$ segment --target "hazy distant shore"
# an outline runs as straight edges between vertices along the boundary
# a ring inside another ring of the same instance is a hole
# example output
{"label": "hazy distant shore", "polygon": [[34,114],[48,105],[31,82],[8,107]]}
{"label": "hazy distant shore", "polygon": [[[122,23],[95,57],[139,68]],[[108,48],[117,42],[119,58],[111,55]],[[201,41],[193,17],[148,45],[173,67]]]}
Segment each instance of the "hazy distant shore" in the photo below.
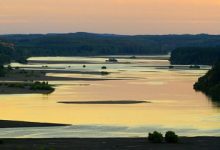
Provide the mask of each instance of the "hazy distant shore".
{"label": "hazy distant shore", "polygon": [[0,150],[6,150],[17,149],[28,150],[32,149],[33,150],[47,149],[60,150],[82,150],[80,149],[87,150],[187,150],[219,150],[220,144],[220,137],[181,137],[179,144],[171,144],[165,143],[157,144],[149,143],[147,138],[64,138],[42,139],[2,139],[2,144],[0,144]]}

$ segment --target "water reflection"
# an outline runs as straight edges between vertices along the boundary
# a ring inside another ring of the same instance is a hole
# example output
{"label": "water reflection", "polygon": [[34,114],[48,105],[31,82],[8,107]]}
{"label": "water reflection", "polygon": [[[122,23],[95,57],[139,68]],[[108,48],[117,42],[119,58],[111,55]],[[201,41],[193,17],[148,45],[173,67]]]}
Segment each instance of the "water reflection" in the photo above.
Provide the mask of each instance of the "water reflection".
{"label": "water reflection", "polygon": [[[105,64],[105,58],[92,58],[72,57],[67,59],[63,58],[57,58],[50,57],[49,61],[59,61],[51,64],[35,64],[33,60],[48,60],[48,58],[31,58],[32,64],[23,65],[19,64],[11,64],[14,66],[18,65],[25,68],[32,67],[38,69],[43,65],[48,65],[48,69],[66,68],[66,66],[71,65],[71,68],[65,69],[60,69],[68,72],[57,73],[55,72],[47,74],[49,76],[74,77],[81,77],[83,80],[71,81],[52,81],[49,83],[57,85],[55,92],[49,95],[32,94],[16,95],[0,95],[0,102],[1,107],[0,114],[0,119],[42,122],[64,123],[83,126],[84,128],[79,128],[79,131],[75,131],[71,136],[77,135],[80,136],[90,136],[83,129],[89,130],[88,126],[98,125],[102,126],[123,126],[134,129],[130,135],[128,130],[122,131],[114,133],[115,129],[109,128],[108,135],[105,131],[106,136],[122,136],[142,136],[144,130],[146,133],[151,125],[152,129],[168,129],[188,131],[186,135],[200,135],[203,131],[210,135],[220,134],[219,129],[220,129],[219,108],[213,107],[215,104],[210,102],[204,94],[194,91],[193,85],[198,78],[207,72],[206,67],[199,70],[167,69],[156,66],[170,66],[167,60],[162,60],[143,58],[134,59],[122,58],[117,60],[124,62],[128,61],[133,63],[123,64]],[[117,100],[139,100],[150,101],[151,103],[136,104],[128,105],[81,105],[61,104],[56,102],[63,101],[99,101]],[[76,71],[99,71],[102,65],[107,65],[107,71],[112,72],[107,76],[103,76],[96,74],[90,74],[70,73],[69,70]],[[74,62],[66,64],[64,62],[58,63],[65,60],[72,61],[82,61],[99,62],[92,64],[88,64],[86,68],[82,69],[82,64],[78,64]],[[84,81],[83,78],[95,78],[122,79],[120,80]],[[66,132],[69,136],[69,128],[61,129],[59,133]],[[53,128],[51,132],[44,136],[56,136],[52,134]],[[36,131],[28,131],[29,134]],[[81,131],[81,135],[76,133]],[[143,132],[137,132],[138,129]],[[17,136],[22,132],[18,132]]]}

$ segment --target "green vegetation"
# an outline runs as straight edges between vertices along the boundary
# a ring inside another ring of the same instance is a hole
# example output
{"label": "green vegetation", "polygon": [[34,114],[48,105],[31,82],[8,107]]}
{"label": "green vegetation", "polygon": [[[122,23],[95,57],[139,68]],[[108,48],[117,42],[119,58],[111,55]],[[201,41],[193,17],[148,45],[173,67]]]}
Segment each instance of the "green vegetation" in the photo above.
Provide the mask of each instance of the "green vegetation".
{"label": "green vegetation", "polygon": [[199,78],[197,82],[194,85],[194,89],[198,91],[202,91],[203,92],[214,100],[216,101],[220,101],[220,63],[217,63],[211,70],[206,73],[207,74]]}
{"label": "green vegetation", "polygon": [[176,133],[172,131],[167,131],[165,135],[165,141],[168,143],[178,143],[179,139],[178,135],[174,134]]}
{"label": "green vegetation", "polygon": [[4,77],[6,73],[5,68],[2,66],[0,66],[0,77]]}
{"label": "green vegetation", "polygon": [[101,71],[101,75],[109,75],[110,73],[106,71]]}
{"label": "green vegetation", "polygon": [[107,60],[106,61],[106,62],[117,63],[118,61],[116,58],[112,57]]}
{"label": "green vegetation", "polygon": [[174,69],[174,66],[170,65],[169,68],[170,69]]}
{"label": "green vegetation", "polygon": [[8,68],[6,68],[1,65],[0,66],[0,77],[5,77],[7,73],[11,71],[12,70],[14,69],[9,65],[6,67]]}
{"label": "green vegetation", "polygon": [[[155,131],[153,133],[149,133],[148,138],[149,141],[153,143],[162,143],[164,139],[163,135],[159,132]],[[167,131],[165,135],[165,142],[170,143],[178,143],[179,139],[178,135],[174,134],[176,133],[172,131]]]}
{"label": "green vegetation", "polygon": [[30,89],[33,90],[45,90],[52,91],[55,89],[50,85],[47,83],[49,82],[33,82],[35,83],[31,84]]}
{"label": "green vegetation", "polygon": [[0,65],[2,65],[10,63],[12,61],[24,62],[26,61],[25,56],[22,50],[19,50],[15,48],[14,44],[6,42],[4,42],[0,40]]}
{"label": "green vegetation", "polygon": [[220,59],[220,47],[183,47],[181,48],[177,48],[173,51],[172,51],[170,60],[171,64],[189,65],[190,65],[194,64],[195,66],[198,65],[212,65],[219,61]]}
{"label": "green vegetation", "polygon": [[54,87],[53,89],[52,85],[48,84],[48,82],[40,82],[36,81],[38,82],[4,82],[0,83],[0,86],[4,86],[10,88],[18,88],[32,90],[37,91],[35,90],[44,91],[48,91],[52,92],[54,91]]}
{"label": "green vegetation", "polygon": [[103,70],[108,68],[106,66],[102,66],[101,69],[103,69]]}
{"label": "green vegetation", "polygon": [[6,46],[2,43],[1,42],[0,40],[0,65],[2,65],[10,62],[11,61],[12,53],[12,49]]}
{"label": "green vegetation", "polygon": [[163,135],[160,133],[156,131],[152,132],[154,133],[149,133],[148,138],[149,141],[155,143],[162,143],[163,141]]}
{"label": "green vegetation", "polygon": [[119,54],[133,55],[140,54],[138,55],[147,54],[166,54],[171,51],[178,47],[188,47],[192,46],[211,47],[220,45],[220,36],[214,35],[207,35],[203,34],[197,35],[137,35],[133,36],[125,35],[99,34],[85,33],[80,33],[58,34],[44,34],[14,35],[1,35],[0,38],[11,42],[15,44],[17,50],[21,50],[25,56],[71,56],[82,55],[86,56],[91,55],[119,55]]}
{"label": "green vegetation", "polygon": [[46,65],[44,66],[43,64],[42,68],[48,68],[48,66]]}
{"label": "green vegetation", "polygon": [[131,56],[130,59],[136,59],[136,56]]}
{"label": "green vegetation", "polygon": [[[220,46],[220,35],[207,35],[203,34],[197,35],[140,35],[132,36],[122,35],[100,34],[84,33],[80,33],[60,34],[48,34],[12,35],[0,35],[0,65],[10,63],[11,61],[15,61],[25,63],[27,57],[36,56],[80,56],[103,55],[132,55],[131,58],[135,59],[137,54],[141,55],[156,54],[166,54],[172,51],[171,62],[173,64],[212,64],[219,60],[220,56],[219,48],[216,46]],[[118,62],[115,60],[110,60],[110,62]]]}
{"label": "green vegetation", "polygon": [[189,68],[192,69],[200,69],[200,66],[198,65],[190,65]]}

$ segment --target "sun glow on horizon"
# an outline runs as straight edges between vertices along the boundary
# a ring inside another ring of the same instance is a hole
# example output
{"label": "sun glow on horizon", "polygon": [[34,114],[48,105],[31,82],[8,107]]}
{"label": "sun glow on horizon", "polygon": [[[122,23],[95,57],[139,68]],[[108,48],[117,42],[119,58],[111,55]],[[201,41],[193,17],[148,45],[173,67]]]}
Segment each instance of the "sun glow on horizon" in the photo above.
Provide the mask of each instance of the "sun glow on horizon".
{"label": "sun glow on horizon", "polygon": [[60,32],[75,32],[79,31],[105,33],[130,34],[157,34],[180,33],[201,33],[220,34],[220,0],[183,0],[179,1],[175,0],[110,0],[64,0],[60,1],[56,0],[0,0],[0,34],[9,33],[37,33]]}

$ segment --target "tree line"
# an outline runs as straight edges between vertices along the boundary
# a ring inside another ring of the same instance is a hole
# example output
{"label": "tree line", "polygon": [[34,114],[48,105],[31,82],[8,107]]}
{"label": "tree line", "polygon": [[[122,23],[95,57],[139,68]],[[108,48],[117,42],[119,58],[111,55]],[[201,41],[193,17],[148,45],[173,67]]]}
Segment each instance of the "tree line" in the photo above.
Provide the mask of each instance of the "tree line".
{"label": "tree line", "polygon": [[177,48],[173,51],[172,51],[170,59],[171,64],[186,65],[193,65],[191,64],[198,65],[213,65],[219,61],[220,61],[220,46],[215,46],[217,47],[187,47]]}
{"label": "tree line", "polygon": [[106,55],[136,55],[163,54],[167,54],[175,49],[175,48],[180,47],[190,46],[195,47],[202,46],[200,47],[215,46],[220,45],[220,36],[214,35],[208,35],[204,34],[196,35],[133,35],[135,36],[127,35],[99,34],[78,32],[80,33],[58,34],[40,34],[18,35],[1,35],[0,38],[6,40],[15,44],[18,50],[22,50],[23,53],[28,56],[71,56]]}

